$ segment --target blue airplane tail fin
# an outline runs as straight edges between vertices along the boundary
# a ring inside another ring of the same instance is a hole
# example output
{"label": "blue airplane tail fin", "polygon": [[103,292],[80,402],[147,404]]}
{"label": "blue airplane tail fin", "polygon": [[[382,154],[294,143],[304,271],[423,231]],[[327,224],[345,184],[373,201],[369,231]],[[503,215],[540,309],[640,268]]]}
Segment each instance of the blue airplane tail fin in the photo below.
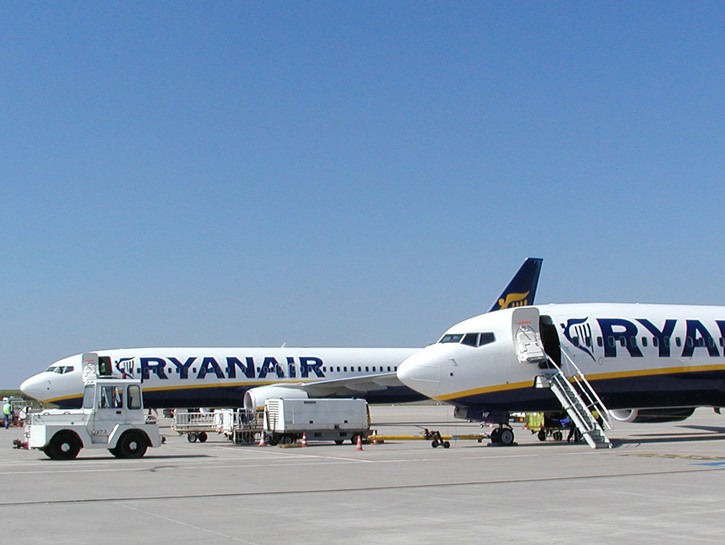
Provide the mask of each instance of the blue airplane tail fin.
{"label": "blue airplane tail fin", "polygon": [[490,312],[502,309],[529,305],[533,305],[543,260],[540,258],[528,258],[523,264],[489,311]]}

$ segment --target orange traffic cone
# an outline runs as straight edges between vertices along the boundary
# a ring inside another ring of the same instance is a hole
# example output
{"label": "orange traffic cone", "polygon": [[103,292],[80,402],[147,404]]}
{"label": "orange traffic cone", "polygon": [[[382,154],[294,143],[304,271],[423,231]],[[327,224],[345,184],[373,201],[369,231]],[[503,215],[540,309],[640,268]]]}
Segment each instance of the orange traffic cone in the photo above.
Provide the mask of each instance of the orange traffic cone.
{"label": "orange traffic cone", "polygon": [[357,451],[361,451],[363,450],[362,441],[362,437],[359,433],[357,436],[356,452]]}
{"label": "orange traffic cone", "polygon": [[260,440],[258,446],[262,447],[267,446],[265,440],[265,434],[266,433],[262,432],[260,434]]}
{"label": "orange traffic cone", "polygon": [[303,432],[301,444],[302,447],[307,447],[307,443],[306,434],[307,433]]}

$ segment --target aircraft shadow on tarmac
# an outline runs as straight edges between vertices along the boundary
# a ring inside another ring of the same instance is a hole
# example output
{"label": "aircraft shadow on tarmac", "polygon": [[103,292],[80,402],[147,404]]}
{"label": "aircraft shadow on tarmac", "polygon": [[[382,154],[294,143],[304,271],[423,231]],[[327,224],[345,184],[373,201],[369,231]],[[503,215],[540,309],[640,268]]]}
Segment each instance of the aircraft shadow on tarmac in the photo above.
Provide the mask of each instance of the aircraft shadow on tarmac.
{"label": "aircraft shadow on tarmac", "polygon": [[[648,443],[668,443],[725,440],[725,428],[719,427],[690,425],[692,426],[680,426],[683,430],[682,433],[673,432],[665,433],[653,433],[633,434],[629,437],[621,439],[614,439],[615,447],[619,444]],[[693,431],[685,431],[686,428]]]}

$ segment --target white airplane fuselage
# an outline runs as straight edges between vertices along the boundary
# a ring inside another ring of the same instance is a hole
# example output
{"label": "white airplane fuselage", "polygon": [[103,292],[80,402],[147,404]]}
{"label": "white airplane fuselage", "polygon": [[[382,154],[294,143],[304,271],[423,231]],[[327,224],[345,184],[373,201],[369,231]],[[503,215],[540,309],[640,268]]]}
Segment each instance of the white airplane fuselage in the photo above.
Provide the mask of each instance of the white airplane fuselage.
{"label": "white airplane fuselage", "polygon": [[545,352],[566,370],[568,355],[582,372],[609,409],[715,406],[725,406],[725,307],[640,304],[551,304],[508,309],[477,316],[459,323],[447,330],[439,342],[416,353],[398,367],[398,376],[401,382],[429,397],[458,407],[471,418],[495,411],[551,411],[563,409],[549,389],[534,388],[534,380],[550,363],[526,363],[516,336],[519,327],[528,325],[539,331]]}
{"label": "white airplane fuselage", "polygon": [[[203,407],[241,406],[246,392],[253,388],[275,385],[331,384],[350,381],[354,384],[345,389],[351,398],[356,393],[354,381],[369,378],[374,387],[377,379],[384,387],[360,388],[358,397],[364,397],[371,402],[401,402],[422,399],[422,395],[400,384],[395,377],[397,366],[419,348],[256,348],[142,348],[103,350],[97,351],[98,356],[109,356],[116,376],[141,379],[146,405],[151,408],[174,407]],[[78,406],[82,397],[83,383],[81,368],[82,355],[78,354],[54,362],[48,369],[25,380],[20,387],[23,393],[36,399],[65,407]]]}

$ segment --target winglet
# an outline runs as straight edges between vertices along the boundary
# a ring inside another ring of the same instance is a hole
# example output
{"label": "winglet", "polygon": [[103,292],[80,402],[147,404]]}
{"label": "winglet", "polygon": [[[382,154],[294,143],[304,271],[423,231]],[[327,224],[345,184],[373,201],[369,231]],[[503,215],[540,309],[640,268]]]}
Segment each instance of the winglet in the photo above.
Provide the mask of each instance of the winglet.
{"label": "winglet", "polygon": [[523,264],[491,308],[489,312],[507,308],[531,305],[533,305],[543,260],[540,258],[528,258]]}

